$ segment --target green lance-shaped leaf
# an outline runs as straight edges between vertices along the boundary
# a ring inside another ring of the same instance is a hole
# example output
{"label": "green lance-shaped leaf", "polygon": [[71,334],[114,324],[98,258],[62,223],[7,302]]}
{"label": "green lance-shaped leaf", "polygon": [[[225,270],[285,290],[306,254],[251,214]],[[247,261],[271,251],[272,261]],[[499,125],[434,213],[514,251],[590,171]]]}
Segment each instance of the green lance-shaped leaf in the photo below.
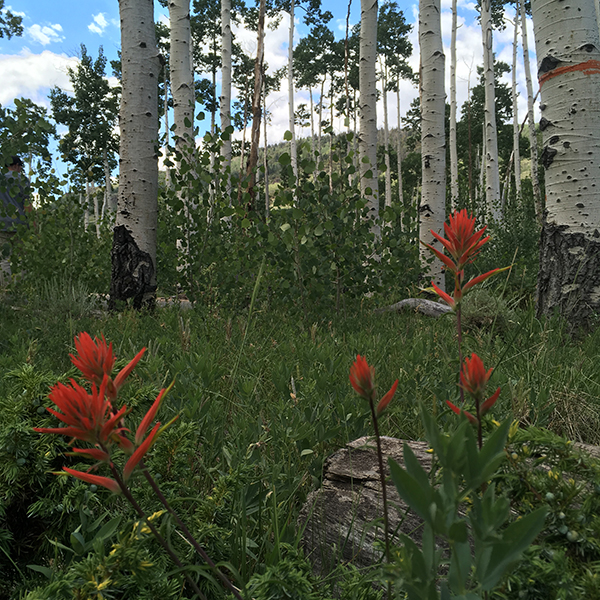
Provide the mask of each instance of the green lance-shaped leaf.
{"label": "green lance-shaped leaf", "polygon": [[493,546],[489,561],[483,570],[477,569],[476,575],[484,591],[490,591],[498,582],[512,563],[516,561],[520,555],[533,541],[543,528],[547,512],[547,507],[542,507],[511,524],[502,534],[502,539]]}
{"label": "green lance-shaped leaf", "polygon": [[[427,522],[432,523],[435,515],[431,509],[434,493],[428,481],[425,486],[421,486],[421,480],[414,477],[404,470],[392,459],[388,459],[392,480],[400,496],[412,510]],[[404,456],[412,454],[412,451],[405,442],[404,447]]]}

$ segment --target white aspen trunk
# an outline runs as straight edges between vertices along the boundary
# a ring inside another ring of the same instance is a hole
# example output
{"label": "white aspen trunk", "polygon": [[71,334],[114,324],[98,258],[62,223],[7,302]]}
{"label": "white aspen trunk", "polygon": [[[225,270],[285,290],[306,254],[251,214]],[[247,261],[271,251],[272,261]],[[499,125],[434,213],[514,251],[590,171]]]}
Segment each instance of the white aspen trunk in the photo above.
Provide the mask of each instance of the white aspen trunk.
{"label": "white aspen trunk", "polygon": [[[221,0],[221,17],[222,39],[221,43],[222,47],[221,55],[222,59],[221,80],[220,117],[221,131],[224,132],[231,126],[231,114],[230,116],[231,102],[232,72],[232,42],[231,19],[231,0]],[[232,153],[231,133],[224,136],[221,154],[223,161],[223,168],[227,173],[226,194],[231,200],[231,177],[230,172]]]}
{"label": "white aspen trunk", "polygon": [[353,0],[348,0],[348,7],[346,19],[345,39],[344,48],[344,85],[346,98],[345,107],[345,125],[348,133],[351,131],[350,120],[350,99],[348,75],[349,69],[349,37],[351,6]]}
{"label": "white aspen trunk", "polygon": [[268,147],[267,132],[267,117],[266,94],[266,83],[263,79],[263,88],[262,92],[263,100],[263,110],[264,116],[263,123],[264,145],[263,163],[264,169],[265,204],[265,215],[267,220],[270,218],[270,204],[269,183],[268,168],[267,151]]}
{"label": "white aspen trunk", "polygon": [[193,130],[195,95],[192,74],[191,41],[191,33],[189,7],[189,0],[169,0],[170,30],[170,68],[171,90],[173,99],[175,132],[175,147],[182,160],[190,161],[193,153]]}
{"label": "white aspen trunk", "polygon": [[519,0],[521,21],[521,32],[523,52],[523,59],[526,82],[528,113],[528,117],[531,165],[531,178],[533,189],[536,214],[539,223],[542,224],[543,218],[543,201],[541,193],[538,170],[538,149],[536,127],[534,113],[534,100],[528,44],[527,24],[525,6],[524,0]]}
{"label": "white aspen trunk", "polygon": [[361,0],[360,59],[359,67],[360,109],[360,128],[359,143],[361,186],[361,193],[367,200],[371,218],[373,222],[372,230],[377,242],[380,238],[378,178],[376,153],[377,149],[376,82],[376,50],[378,5],[376,0]]}
{"label": "white aspen trunk", "polygon": [[[485,127],[485,123],[482,124],[482,145],[478,154],[479,181],[478,196],[481,205],[483,200],[486,198],[485,185],[486,177],[485,166],[486,146]],[[487,211],[484,206],[481,217],[483,222],[485,220]]]}
{"label": "white aspen trunk", "polygon": [[[422,189],[419,210],[420,220],[419,237],[424,242],[441,248],[440,244],[432,235],[430,229],[441,235],[445,218],[446,172],[445,117],[445,90],[444,86],[445,58],[442,41],[440,15],[440,0],[419,0],[419,38],[421,62],[421,115]],[[426,248],[421,247],[422,268],[426,276],[442,289],[445,288],[441,261],[436,257],[434,261],[428,264],[431,254]]]}
{"label": "white aspen trunk", "polygon": [[97,238],[99,239],[101,235],[100,230],[100,211],[99,200],[96,188],[94,183],[90,181],[89,186],[89,192],[92,196],[93,200],[94,214],[95,227]]}
{"label": "white aspen trunk", "polygon": [[[398,134],[397,141],[397,154],[398,200],[400,206],[404,207],[404,203],[402,179],[402,139],[401,118],[400,95],[400,85],[398,80],[396,89],[397,101],[397,130]],[[401,229],[404,231],[408,230],[405,223],[406,215],[403,209],[401,225]]]}
{"label": "white aspen trunk", "polygon": [[254,86],[252,107],[253,117],[251,133],[251,147],[246,172],[249,181],[248,186],[248,191],[250,198],[248,206],[248,211],[252,211],[255,209],[254,200],[254,190],[256,178],[256,167],[258,163],[258,152],[260,137],[260,128],[262,108],[261,106],[262,90],[262,85],[264,74],[263,63],[264,65],[264,56],[265,34],[264,29],[266,6],[266,0],[260,0],[258,20],[257,43],[257,52],[254,70]]}
{"label": "white aspen trunk", "polygon": [[[110,168],[108,162],[108,158],[106,148],[103,152],[103,156],[105,176],[105,207],[110,211],[111,215],[115,213],[117,209],[116,202],[116,197],[113,193],[111,179],[111,175]],[[102,218],[104,219],[105,215],[105,210],[103,206]]]}
{"label": "white aspen trunk", "polygon": [[322,117],[323,107],[324,87],[326,78],[324,73],[323,78],[321,84],[321,89],[318,108],[319,123],[318,132],[318,156],[319,164],[322,160],[321,156],[322,148]]}
{"label": "white aspen trunk", "polygon": [[[170,138],[168,102],[169,95],[168,97],[169,78],[165,71],[164,94],[164,119],[165,135],[164,158],[168,159],[170,155],[169,145],[170,143]],[[165,184],[167,191],[171,186],[171,171],[170,167],[166,167],[165,178]]]}
{"label": "white aspen trunk", "polygon": [[537,314],[550,315],[557,309],[575,327],[590,327],[600,310],[600,203],[597,190],[600,185],[600,39],[593,0],[567,3],[556,0],[535,0],[532,5],[537,55],[542,114],[540,127],[543,131],[544,145],[541,160],[545,168],[546,209],[540,244],[540,265],[537,293]]}
{"label": "white aspen trunk", "polygon": [[159,55],[156,45],[153,11],[153,0],[119,0],[122,49],[122,94],[120,112],[120,155],[119,198],[112,252],[112,271],[110,295],[110,306],[115,309],[117,302],[132,299],[134,308],[153,305],[156,291],[156,246],[158,179],[158,159],[156,151],[158,142],[158,89],[157,82],[160,69]]}
{"label": "white aspen trunk", "polygon": [[[84,213],[84,231],[87,232],[89,225],[89,199],[88,184],[86,180],[86,189]],[[79,198],[81,204],[83,204],[84,197],[82,193],[80,193]]]}
{"label": "white aspen trunk", "polygon": [[297,182],[298,179],[298,167],[297,152],[295,130],[294,99],[293,61],[294,16],[295,18],[294,4],[294,0],[290,0],[290,19],[288,49],[288,86],[289,130],[291,134],[290,147],[290,154],[292,170]]}
{"label": "white aspen trunk", "polygon": [[391,169],[389,151],[389,136],[388,115],[387,92],[388,79],[387,72],[387,65],[384,58],[380,55],[379,59],[382,72],[382,91],[384,118],[384,159],[386,168],[385,177],[385,207],[392,207],[391,174]]}
{"label": "white aspen trunk", "polygon": [[[513,50],[512,81],[513,126],[513,157],[514,169],[515,187],[517,202],[521,199],[521,161],[519,144],[520,140],[520,125],[518,113],[517,75],[517,57],[518,41],[519,19],[519,10],[517,5],[515,12]],[[510,181],[510,171],[506,182]],[[502,197],[506,197],[505,193]]]}
{"label": "white aspen trunk", "polygon": [[451,42],[450,51],[451,58],[450,67],[450,114],[449,133],[450,155],[450,200],[451,208],[455,209],[457,205],[459,193],[458,174],[457,139],[456,122],[457,110],[456,87],[456,48],[457,26],[457,0],[452,0],[452,8]]}
{"label": "white aspen trunk", "polygon": [[485,80],[485,137],[486,141],[485,164],[486,207],[489,215],[496,221],[501,220],[500,191],[500,184],[497,141],[497,129],[495,113],[495,94],[493,40],[491,9],[491,0],[481,0],[481,17],[483,48],[484,76]]}
{"label": "white aspen trunk", "polygon": [[333,144],[334,140],[333,131],[334,109],[334,95],[333,76],[333,72],[331,78],[332,84],[330,87],[330,122],[329,145],[329,186],[330,194],[334,193],[333,192]]}
{"label": "white aspen trunk", "polygon": [[[311,138],[311,142],[310,146],[311,150],[311,159],[314,163],[316,158],[315,151],[315,139],[314,116],[314,105],[312,88],[309,88],[310,102],[310,116]],[[316,168],[314,173],[316,177]]]}

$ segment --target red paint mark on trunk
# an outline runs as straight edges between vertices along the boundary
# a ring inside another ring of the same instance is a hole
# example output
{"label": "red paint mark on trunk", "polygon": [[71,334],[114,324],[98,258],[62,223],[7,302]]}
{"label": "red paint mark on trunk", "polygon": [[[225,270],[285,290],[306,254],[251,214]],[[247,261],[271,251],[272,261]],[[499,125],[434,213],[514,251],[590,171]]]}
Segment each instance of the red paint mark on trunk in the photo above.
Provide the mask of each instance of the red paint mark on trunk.
{"label": "red paint mark on trunk", "polygon": [[600,74],[600,60],[590,60],[585,62],[556,68],[539,76],[540,89],[544,83],[550,79],[564,74],[570,72],[580,71],[589,76],[589,75]]}

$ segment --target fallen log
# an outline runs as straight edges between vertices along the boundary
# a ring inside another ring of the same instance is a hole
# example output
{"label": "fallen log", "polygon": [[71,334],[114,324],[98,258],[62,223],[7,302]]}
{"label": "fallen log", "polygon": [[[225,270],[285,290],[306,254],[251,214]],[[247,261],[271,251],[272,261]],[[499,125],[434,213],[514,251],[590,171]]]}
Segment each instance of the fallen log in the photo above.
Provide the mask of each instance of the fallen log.
{"label": "fallen log", "polygon": [[[302,539],[303,549],[313,565],[314,572],[326,574],[342,562],[350,562],[358,568],[372,566],[381,560],[383,553],[383,541],[382,498],[377,455],[374,438],[364,437],[350,443],[330,456],[325,463],[323,483],[321,488],[310,493],[299,517],[300,526],[304,528]],[[393,485],[388,485],[389,521],[389,530],[391,534],[403,533],[420,538],[421,519],[411,511],[398,495]],[[386,477],[389,481],[388,456],[403,465],[403,440],[382,436],[382,449],[385,456]],[[406,441],[426,471],[431,469],[431,456],[427,451],[429,447],[427,442]]]}
{"label": "fallen log", "polygon": [[392,312],[398,312],[402,310],[412,310],[431,317],[437,318],[452,311],[452,309],[448,305],[429,300],[416,298],[408,298],[388,306],[379,308],[374,310],[375,313]]}

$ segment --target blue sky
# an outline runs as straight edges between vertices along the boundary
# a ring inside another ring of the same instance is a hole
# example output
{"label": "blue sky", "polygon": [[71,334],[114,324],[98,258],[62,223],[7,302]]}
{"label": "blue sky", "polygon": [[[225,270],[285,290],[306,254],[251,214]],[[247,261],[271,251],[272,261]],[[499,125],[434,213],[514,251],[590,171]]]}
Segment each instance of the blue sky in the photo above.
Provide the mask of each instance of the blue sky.
{"label": "blue sky", "polygon": [[[76,66],[82,42],[93,57],[97,56],[100,44],[109,60],[116,57],[120,42],[118,0],[7,0],[7,6],[14,12],[23,15],[24,34],[21,38],[0,39],[0,104],[9,105],[15,97],[27,97],[40,104],[49,107],[48,92],[53,85],[70,90],[67,68]],[[458,59],[457,63],[458,97],[459,104],[466,99],[469,81],[472,87],[476,82],[476,66],[481,63],[481,31],[477,22],[474,2],[459,0],[459,24],[457,49]],[[275,31],[268,30],[266,42],[266,60],[273,70],[287,63],[288,21],[286,14]],[[270,95],[267,104],[271,113],[270,142],[280,141],[287,126],[287,90],[284,82],[281,90]],[[398,4],[404,12],[408,22],[415,24],[411,37],[415,51],[410,61],[414,69],[418,69],[417,2],[399,0]],[[347,3],[323,1],[323,6],[334,14],[334,19],[330,25],[339,38],[344,34]],[[512,60],[512,30],[510,26],[505,31],[496,33],[494,40],[497,56],[510,64]],[[450,11],[450,0],[442,0],[442,26],[447,55],[447,71],[449,71]],[[246,52],[252,55],[256,46],[255,34],[242,30],[237,30],[238,38]],[[403,84],[401,104],[403,113],[418,92],[410,83]],[[520,115],[525,116],[524,74],[521,66],[517,71],[521,93],[519,105]],[[396,107],[395,94],[389,97],[390,127],[396,126]],[[360,0],[352,0],[351,22],[355,23],[360,17]],[[309,101],[308,93],[300,90],[296,97],[296,104]],[[296,40],[307,34],[306,27],[298,22]],[[155,2],[155,14],[157,19],[166,12]],[[530,23],[530,48],[534,50],[533,35]],[[381,110],[378,122],[383,123]],[[339,129],[344,126],[340,123],[334,123]]]}

